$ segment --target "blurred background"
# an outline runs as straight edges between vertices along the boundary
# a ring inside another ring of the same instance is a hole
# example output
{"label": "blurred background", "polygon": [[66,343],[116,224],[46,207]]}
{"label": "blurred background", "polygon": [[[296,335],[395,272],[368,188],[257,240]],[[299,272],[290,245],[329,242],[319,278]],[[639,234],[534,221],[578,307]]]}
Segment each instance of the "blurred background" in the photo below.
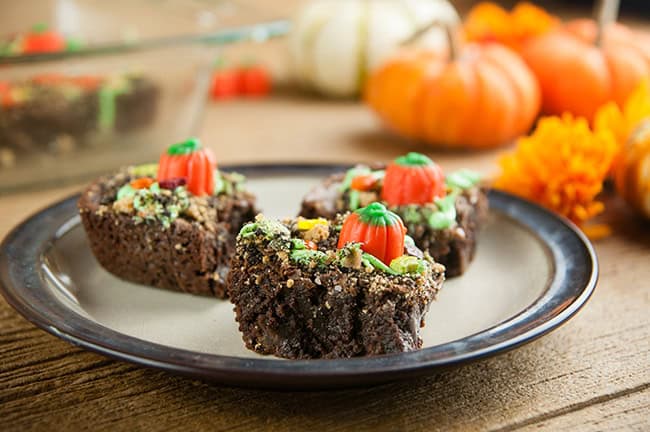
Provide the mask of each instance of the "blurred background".
{"label": "blurred background", "polygon": [[[372,12],[355,12],[353,4],[369,1],[326,0],[312,2],[305,0],[135,0],[25,0],[20,2],[1,0],[0,5],[0,193],[84,180],[124,165],[157,160],[162,148],[196,134],[215,152],[220,163],[298,162],[317,159],[322,161],[343,162],[384,159],[424,145],[418,141],[386,130],[359,97],[363,81],[394,49],[433,20],[441,20],[462,31],[461,21],[478,2],[433,0],[375,0]],[[592,1],[538,1],[533,2],[561,20],[592,16]],[[650,3],[646,0],[622,0],[619,19],[633,28],[645,28],[650,17]],[[434,27],[418,41],[444,49],[447,44],[444,31]],[[509,11],[517,2],[501,0],[498,4]],[[367,49],[364,53],[355,48],[361,37]],[[494,155],[488,151],[482,157],[491,161]],[[438,156],[445,160],[445,150]]]}

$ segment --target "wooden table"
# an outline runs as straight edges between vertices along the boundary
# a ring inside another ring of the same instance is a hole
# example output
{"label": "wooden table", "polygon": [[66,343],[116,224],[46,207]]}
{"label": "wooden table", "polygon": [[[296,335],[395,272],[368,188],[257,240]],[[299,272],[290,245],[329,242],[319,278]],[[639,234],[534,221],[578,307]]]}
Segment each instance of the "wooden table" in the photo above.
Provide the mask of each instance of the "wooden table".
{"label": "wooden table", "polygon": [[[614,429],[650,431],[650,227],[633,217],[616,196],[607,196],[608,214],[603,218],[611,223],[616,234],[595,244],[601,266],[601,278],[595,293],[584,309],[564,326],[541,339],[510,353],[416,381],[394,383],[373,388],[317,393],[286,393],[235,389],[202,383],[112,360],[76,348],[32,326],[0,299],[0,429],[17,431],[61,429],[160,430],[376,430],[607,430]],[[382,132],[371,115],[362,106],[351,102],[329,102],[280,96],[266,101],[213,104],[209,107],[203,135],[219,155],[222,164],[246,161],[339,161],[388,159],[413,147]],[[79,189],[80,185],[1,197],[0,237],[32,212]],[[429,153],[447,168],[466,166],[489,172],[494,169],[495,152],[475,154]]]}

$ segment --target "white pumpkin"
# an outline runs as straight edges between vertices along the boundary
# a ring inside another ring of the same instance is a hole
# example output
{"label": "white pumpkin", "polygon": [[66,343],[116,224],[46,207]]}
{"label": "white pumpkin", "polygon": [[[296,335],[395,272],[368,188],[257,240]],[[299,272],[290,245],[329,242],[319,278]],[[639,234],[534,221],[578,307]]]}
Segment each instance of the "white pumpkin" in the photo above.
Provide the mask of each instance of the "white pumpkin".
{"label": "white pumpkin", "polygon": [[[294,76],[306,86],[331,96],[348,97],[359,93],[369,72],[394,51],[400,44],[426,25],[436,20],[456,24],[459,19],[454,7],[447,0],[314,0],[307,3],[297,15],[288,41]],[[446,39],[442,30],[434,28],[418,39],[417,44],[440,49],[446,48]]]}

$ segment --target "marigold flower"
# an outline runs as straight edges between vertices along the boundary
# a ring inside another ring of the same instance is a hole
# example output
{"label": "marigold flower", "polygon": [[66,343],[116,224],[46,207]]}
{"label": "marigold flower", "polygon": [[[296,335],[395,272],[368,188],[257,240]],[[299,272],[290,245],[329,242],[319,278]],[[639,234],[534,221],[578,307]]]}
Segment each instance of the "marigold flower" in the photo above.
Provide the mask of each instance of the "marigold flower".
{"label": "marigold flower", "polygon": [[607,130],[611,131],[615,137],[617,145],[617,152],[621,152],[629,139],[630,135],[643,120],[650,117],[650,87],[647,80],[643,80],[635,90],[628,98],[625,104],[622,108],[612,101],[600,107],[594,118],[594,128],[597,132]]}
{"label": "marigold flower", "polygon": [[617,148],[614,136],[610,130],[591,131],[585,118],[575,118],[568,113],[561,117],[553,116],[540,119],[537,128],[531,135],[520,138],[514,151],[500,158],[501,173],[494,183],[495,187],[533,201],[568,218],[579,225],[604,210],[604,204],[596,200],[597,195],[601,192],[604,179],[608,172]]}

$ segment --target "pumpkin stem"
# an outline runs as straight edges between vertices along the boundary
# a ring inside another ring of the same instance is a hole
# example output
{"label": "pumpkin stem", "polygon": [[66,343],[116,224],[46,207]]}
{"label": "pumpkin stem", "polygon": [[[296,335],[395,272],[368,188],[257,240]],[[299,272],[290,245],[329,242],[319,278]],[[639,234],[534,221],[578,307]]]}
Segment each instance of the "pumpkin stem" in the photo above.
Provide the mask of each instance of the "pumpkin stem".
{"label": "pumpkin stem", "polygon": [[436,19],[429,22],[415,31],[410,37],[401,42],[401,45],[408,45],[417,41],[433,28],[442,28],[445,33],[449,50],[450,60],[453,61],[457,59],[460,53],[460,48],[461,44],[460,40],[459,33],[453,25],[447,22],[437,19]]}
{"label": "pumpkin stem", "polygon": [[594,14],[597,24],[597,31],[595,43],[597,47],[601,47],[603,42],[605,31],[609,24],[617,20],[620,4],[620,0],[597,0],[594,9]]}

